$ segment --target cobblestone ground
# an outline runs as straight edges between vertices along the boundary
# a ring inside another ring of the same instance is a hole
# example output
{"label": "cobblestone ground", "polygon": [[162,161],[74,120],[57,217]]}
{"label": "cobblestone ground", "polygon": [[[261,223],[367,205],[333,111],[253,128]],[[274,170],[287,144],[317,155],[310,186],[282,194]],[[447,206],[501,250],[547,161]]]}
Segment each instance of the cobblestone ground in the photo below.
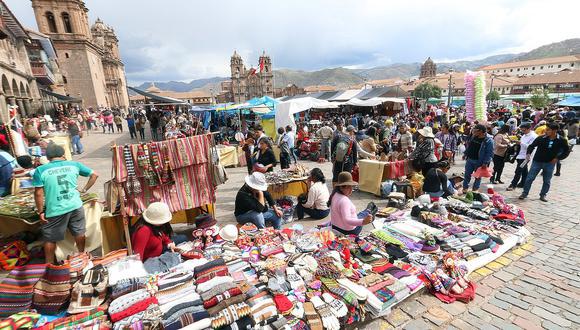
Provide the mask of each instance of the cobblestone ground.
{"label": "cobblestone ground", "polygon": [[[580,160],[579,148],[564,163],[561,177],[553,177],[548,203],[540,202],[538,194],[541,183],[541,176],[537,179],[527,200],[521,201],[516,198],[522,191],[505,192],[506,185],[496,186],[496,190],[506,195],[507,201],[522,207],[526,213],[528,227],[534,238],[528,243],[514,249],[487,266],[473,273],[470,278],[477,282],[477,298],[468,305],[462,303],[444,304],[426,292],[417,294],[395,308],[389,316],[365,324],[359,329],[389,329],[393,328],[416,329],[562,329],[580,329],[580,216],[577,210],[580,204],[577,193],[580,182],[580,172],[577,165]],[[111,155],[109,148],[110,142],[125,143],[130,142],[127,131],[123,134],[103,134],[99,132],[84,138],[86,153],[75,158],[98,171],[101,176],[93,191],[103,194],[103,183],[110,177]],[[235,194],[243,182],[243,178],[246,173],[244,168],[227,169],[231,180],[217,190],[216,217],[221,224],[234,222],[233,213]],[[370,200],[379,203],[373,195],[365,193],[354,193],[353,198],[358,208],[363,208]],[[507,163],[503,180],[509,182],[513,176],[514,166]],[[320,166],[326,174],[331,174],[330,164],[306,163],[310,167]],[[462,172],[461,161],[451,172]],[[311,226],[318,222],[307,221],[304,225]]]}

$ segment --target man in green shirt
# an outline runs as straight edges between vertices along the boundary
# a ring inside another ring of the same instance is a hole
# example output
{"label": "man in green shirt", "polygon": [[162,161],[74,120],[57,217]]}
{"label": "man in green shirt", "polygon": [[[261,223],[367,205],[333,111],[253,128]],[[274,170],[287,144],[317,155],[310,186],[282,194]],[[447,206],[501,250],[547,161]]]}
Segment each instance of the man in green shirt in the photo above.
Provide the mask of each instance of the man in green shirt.
{"label": "man in green shirt", "polygon": [[[79,162],[67,161],[64,157],[64,148],[51,142],[46,149],[46,155],[50,162],[37,168],[33,176],[34,195],[36,205],[41,221],[41,231],[44,244],[46,263],[55,263],[55,256],[56,242],[63,240],[67,227],[74,237],[79,252],[83,252],[85,248],[85,233],[86,229],[84,211],[80,197],[80,193],[84,193],[93,186],[98,177],[92,170]],[[77,190],[77,180],[79,175],[90,178],[82,190]]]}

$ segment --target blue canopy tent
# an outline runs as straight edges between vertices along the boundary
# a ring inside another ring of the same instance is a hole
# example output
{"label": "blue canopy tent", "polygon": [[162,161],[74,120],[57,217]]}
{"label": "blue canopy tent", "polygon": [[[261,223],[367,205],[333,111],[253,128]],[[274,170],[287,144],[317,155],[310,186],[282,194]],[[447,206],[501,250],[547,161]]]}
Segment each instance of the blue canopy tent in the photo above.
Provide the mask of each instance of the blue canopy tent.
{"label": "blue canopy tent", "polygon": [[567,97],[567,98],[557,103],[555,104],[559,106],[576,107],[580,107],[580,96],[570,96],[572,97]]}

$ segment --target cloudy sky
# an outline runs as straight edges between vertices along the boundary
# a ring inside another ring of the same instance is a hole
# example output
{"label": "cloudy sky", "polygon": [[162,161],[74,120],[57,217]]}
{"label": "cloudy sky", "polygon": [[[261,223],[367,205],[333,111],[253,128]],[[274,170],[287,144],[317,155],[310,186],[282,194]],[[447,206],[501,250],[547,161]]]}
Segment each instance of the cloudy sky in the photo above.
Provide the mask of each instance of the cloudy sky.
{"label": "cloudy sky", "polygon": [[[440,61],[483,57],[487,55],[530,50],[544,44],[580,36],[577,14],[580,10],[580,1],[509,0],[467,1],[451,0],[425,1],[337,0],[85,0],[92,22],[98,17],[114,28],[120,41],[120,47],[130,85],[146,81],[188,80],[229,75],[229,58],[235,49],[240,53],[248,66],[257,64],[259,54],[264,50],[271,55],[274,68],[310,70],[341,66],[362,68],[404,62],[422,61],[428,56]],[[4,0],[23,25],[37,29],[30,0]]]}

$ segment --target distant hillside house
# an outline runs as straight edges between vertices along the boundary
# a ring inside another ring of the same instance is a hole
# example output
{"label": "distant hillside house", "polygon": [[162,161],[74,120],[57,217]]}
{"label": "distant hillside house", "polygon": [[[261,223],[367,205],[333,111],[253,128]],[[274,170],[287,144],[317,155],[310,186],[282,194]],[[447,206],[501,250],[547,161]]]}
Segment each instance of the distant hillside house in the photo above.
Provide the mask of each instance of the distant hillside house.
{"label": "distant hillside house", "polygon": [[303,94],[305,93],[305,89],[301,88],[294,84],[288,84],[286,87],[282,88],[276,88],[274,94],[276,99],[277,98],[285,96],[293,96]]}
{"label": "distant hillside house", "polygon": [[307,94],[322,92],[335,91],[337,91],[338,90],[336,86],[324,85],[316,85],[314,86],[308,86],[304,88],[304,92]]}
{"label": "distant hillside house", "polygon": [[573,55],[547,58],[532,60],[503,63],[481,67],[479,69],[491,74],[503,74],[513,76],[531,76],[543,73],[552,73],[561,71],[566,69],[573,70],[579,70],[580,64],[580,54]]}
{"label": "distant hillside house", "polygon": [[553,93],[580,93],[580,70],[567,70],[559,72],[542,74],[537,74],[533,76],[522,77],[513,84],[512,90],[512,94],[525,94],[530,93],[534,90],[540,88],[547,88]]}
{"label": "distant hillside house", "polygon": [[[212,98],[211,94],[204,91],[200,91],[194,90],[187,92],[181,92],[165,91],[161,90],[153,83],[150,87],[146,89],[147,92],[160,95],[160,96],[174,98],[188,103],[194,105],[208,105],[212,104]],[[141,105],[145,104],[145,96],[141,95],[130,96],[130,102],[131,106]]]}

